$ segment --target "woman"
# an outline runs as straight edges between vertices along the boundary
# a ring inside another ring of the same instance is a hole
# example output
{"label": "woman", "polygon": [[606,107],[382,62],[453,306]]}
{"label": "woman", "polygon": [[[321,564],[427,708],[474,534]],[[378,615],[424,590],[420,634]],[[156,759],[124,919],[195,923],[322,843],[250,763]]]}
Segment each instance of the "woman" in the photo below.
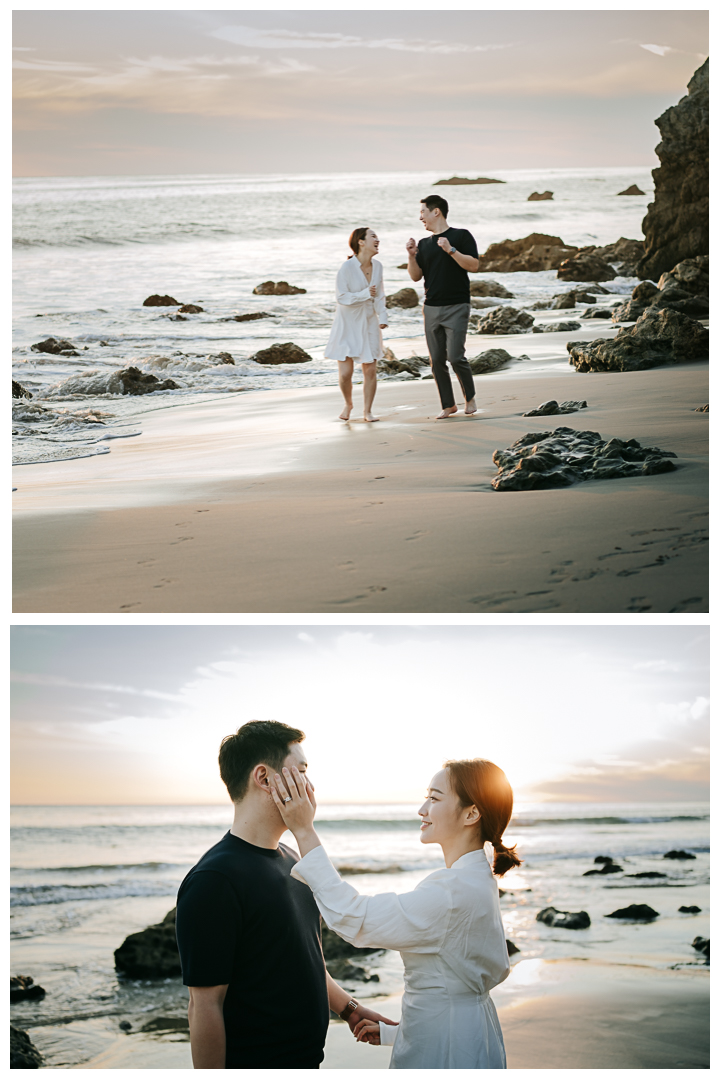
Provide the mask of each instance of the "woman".
{"label": "woman", "polygon": [[364,226],[354,230],[348,242],[354,254],[341,266],[336,279],[336,296],[338,305],[325,355],[329,359],[337,359],[339,368],[339,385],[346,403],[339,418],[348,421],[352,410],[352,380],[354,361],[362,362],[363,371],[364,420],[375,423],[372,407],[377,385],[377,361],[383,354],[381,330],[388,326],[381,264],[373,259],[379,249],[379,238],[374,231]]}
{"label": "woman", "polygon": [[[489,991],[506,978],[510,970],[495,875],[499,876],[521,863],[514,850],[506,848],[501,839],[512,813],[513,793],[503,771],[489,761],[478,759],[448,762],[431,780],[426,801],[419,810],[422,844],[440,843],[447,868],[428,875],[411,893],[362,896],[336,873],[313,827],[315,804],[312,788],[295,768],[275,777],[273,799],[288,828],[294,833],[302,857],[290,873],[309,885],[327,925],[355,946],[397,949],[405,964],[405,990],[399,1027],[362,1020],[355,1029],[356,1039],[375,1043],[394,1044],[390,1068],[495,1069],[507,1067],[501,1029]],[[489,841],[495,851],[492,871],[483,848]]]}

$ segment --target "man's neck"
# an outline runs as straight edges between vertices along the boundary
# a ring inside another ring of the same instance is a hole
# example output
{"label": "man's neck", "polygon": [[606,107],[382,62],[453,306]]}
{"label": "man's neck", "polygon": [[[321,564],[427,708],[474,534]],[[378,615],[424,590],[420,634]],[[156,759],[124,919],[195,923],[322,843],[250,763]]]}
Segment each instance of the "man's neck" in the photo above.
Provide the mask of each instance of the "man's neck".
{"label": "man's neck", "polygon": [[278,823],[265,815],[265,807],[247,806],[241,803],[235,805],[234,821],[229,832],[254,846],[273,850],[277,849],[280,838],[285,830],[283,822]]}
{"label": "man's neck", "polygon": [[435,235],[439,235],[446,231],[449,227],[446,219],[442,218],[443,219],[436,219],[431,223],[434,227],[429,230]]}

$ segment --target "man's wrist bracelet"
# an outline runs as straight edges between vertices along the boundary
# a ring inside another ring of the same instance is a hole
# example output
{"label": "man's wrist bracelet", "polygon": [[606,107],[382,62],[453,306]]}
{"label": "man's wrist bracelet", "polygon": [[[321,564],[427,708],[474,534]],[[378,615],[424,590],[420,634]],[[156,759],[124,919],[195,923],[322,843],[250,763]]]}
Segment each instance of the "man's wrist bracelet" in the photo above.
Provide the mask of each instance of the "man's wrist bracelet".
{"label": "man's wrist bracelet", "polygon": [[352,1012],[356,1010],[359,1006],[358,1002],[352,998],[351,998],[341,1012],[338,1014],[340,1019],[344,1021],[347,1021]]}

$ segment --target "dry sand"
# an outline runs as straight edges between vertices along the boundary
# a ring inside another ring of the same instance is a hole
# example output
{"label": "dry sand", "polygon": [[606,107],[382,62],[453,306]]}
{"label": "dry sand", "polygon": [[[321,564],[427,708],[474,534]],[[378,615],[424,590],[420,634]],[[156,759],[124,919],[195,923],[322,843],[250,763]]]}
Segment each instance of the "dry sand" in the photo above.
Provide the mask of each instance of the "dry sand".
{"label": "dry sand", "polygon": [[[113,442],[110,455],[15,468],[15,612],[202,613],[320,613],[707,612],[707,415],[693,411],[708,400],[708,364],[681,365],[634,373],[580,375],[557,363],[567,334],[473,340],[468,355],[495,344],[533,359],[477,380],[479,413],[436,422],[437,394],[433,381],[380,383],[376,406],[377,424],[338,422],[340,399],[336,388],[248,393],[154,412],[144,417],[142,436]],[[561,426],[597,430],[605,437],[633,438],[678,453],[677,471],[652,477],[590,482],[559,490],[499,493],[491,490],[492,453],[527,433]],[[589,408],[566,416],[525,418],[520,414],[548,399],[587,399]],[[397,355],[407,355],[415,343],[391,343]]]}

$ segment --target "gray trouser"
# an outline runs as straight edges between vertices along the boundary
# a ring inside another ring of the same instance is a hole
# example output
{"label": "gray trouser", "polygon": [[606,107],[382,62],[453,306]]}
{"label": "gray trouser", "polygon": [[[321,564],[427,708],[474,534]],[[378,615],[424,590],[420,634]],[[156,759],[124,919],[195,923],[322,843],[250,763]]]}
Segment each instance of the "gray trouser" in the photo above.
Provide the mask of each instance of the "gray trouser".
{"label": "gray trouser", "polygon": [[447,409],[455,404],[451,380],[446,361],[449,361],[460,383],[466,403],[475,397],[475,389],[471,368],[465,356],[465,341],[470,311],[470,303],[442,306],[424,306],[424,323],[426,339],[430,355],[432,370],[440,396],[442,408]]}

